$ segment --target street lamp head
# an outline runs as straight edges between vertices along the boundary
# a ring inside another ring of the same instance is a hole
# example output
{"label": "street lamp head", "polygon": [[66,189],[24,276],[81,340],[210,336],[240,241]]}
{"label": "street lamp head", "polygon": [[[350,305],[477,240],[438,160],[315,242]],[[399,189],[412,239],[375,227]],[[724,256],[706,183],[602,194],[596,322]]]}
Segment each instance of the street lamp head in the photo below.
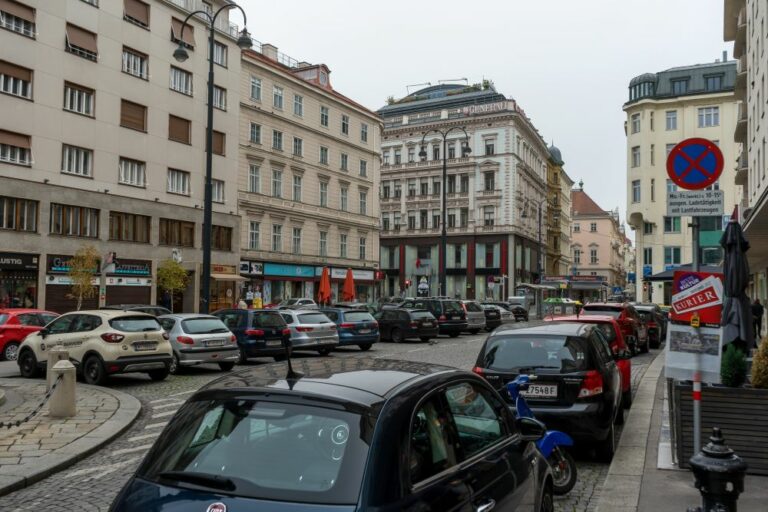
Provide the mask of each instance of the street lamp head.
{"label": "street lamp head", "polygon": [[425,146],[422,145],[418,155],[422,161],[427,159],[427,153],[425,147]]}
{"label": "street lamp head", "polygon": [[187,60],[189,57],[188,53],[181,43],[173,53],[173,57],[179,62],[183,62]]}
{"label": "street lamp head", "polygon": [[245,26],[241,31],[239,36],[237,42],[238,47],[243,50],[250,49],[252,46],[252,40],[250,35]]}
{"label": "street lamp head", "polygon": [[465,158],[467,156],[471,153],[471,149],[468,144],[468,143],[464,143],[462,146],[462,154]]}

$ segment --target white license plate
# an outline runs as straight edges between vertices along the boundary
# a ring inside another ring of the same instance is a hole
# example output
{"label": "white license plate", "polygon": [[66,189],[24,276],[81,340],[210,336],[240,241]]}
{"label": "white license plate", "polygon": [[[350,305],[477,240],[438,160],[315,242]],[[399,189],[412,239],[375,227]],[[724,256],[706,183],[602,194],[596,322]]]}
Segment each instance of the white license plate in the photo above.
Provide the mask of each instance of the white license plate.
{"label": "white license plate", "polygon": [[266,346],[280,346],[282,345],[282,341],[280,340],[268,340],[270,341],[266,341]]}
{"label": "white license plate", "polygon": [[216,347],[225,345],[225,340],[206,340],[205,342],[205,346],[208,347]]}
{"label": "white license plate", "polygon": [[422,326],[425,327],[432,327],[433,325],[433,323],[431,322],[423,322]]}
{"label": "white license plate", "polygon": [[371,333],[371,329],[361,329],[357,332],[359,332],[359,334],[367,334]]}
{"label": "white license plate", "polygon": [[155,350],[157,345],[157,343],[153,342],[138,342],[140,343],[135,343],[134,342],[133,347],[135,351],[148,351]]}
{"label": "white license plate", "polygon": [[520,392],[524,397],[538,398],[557,398],[557,385],[530,384],[528,390]]}

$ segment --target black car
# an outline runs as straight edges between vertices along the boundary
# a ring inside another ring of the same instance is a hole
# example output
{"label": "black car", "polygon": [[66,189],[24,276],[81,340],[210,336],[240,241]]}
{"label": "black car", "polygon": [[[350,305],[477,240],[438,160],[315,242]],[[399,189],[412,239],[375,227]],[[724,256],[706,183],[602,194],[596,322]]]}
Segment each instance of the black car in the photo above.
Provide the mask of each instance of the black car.
{"label": "black car", "polygon": [[546,426],[531,418],[516,419],[501,398],[485,381],[469,372],[433,364],[366,358],[337,358],[320,360],[299,360],[292,363],[297,374],[289,376],[285,365],[273,364],[247,368],[203,386],[178,411],[111,506],[112,512],[201,510],[325,512],[508,511],[552,512],[552,471],[533,443],[542,437]]}
{"label": "black car", "polygon": [[501,301],[484,301],[483,304],[499,306],[513,313],[515,318],[516,323],[517,322],[523,321],[527,322],[529,319],[529,314],[527,310],[520,304],[514,303],[509,303]]}
{"label": "black car", "polygon": [[225,325],[236,337],[240,352],[239,364],[245,363],[248,358],[270,356],[277,360],[282,360],[285,352],[285,347],[290,342],[291,332],[278,310],[252,309],[221,309],[212,314],[220,319]]}
{"label": "black car", "polygon": [[439,332],[438,322],[432,314],[425,310],[410,310],[399,308],[383,309],[374,316],[379,324],[379,331],[382,340],[390,340],[396,343],[402,342],[409,338],[418,338],[425,342],[438,336]]}
{"label": "black car", "polygon": [[490,334],[480,352],[474,371],[484,377],[491,385],[500,390],[520,374],[536,375],[526,394],[526,399],[538,418],[550,428],[568,433],[577,441],[595,446],[601,459],[608,461],[612,459],[616,444],[614,424],[623,423],[622,392],[621,376],[608,343],[597,325],[566,322],[552,322],[542,326],[520,329],[500,328]]}
{"label": "black car", "polygon": [[489,333],[502,324],[501,316],[499,310],[491,305],[481,304],[485,314],[486,324],[486,329]]}
{"label": "black car", "polygon": [[111,305],[105,306],[99,309],[118,310],[146,313],[158,317],[163,315],[172,314],[171,311],[166,308],[161,306],[138,304],[119,304],[117,305]]}
{"label": "black car", "polygon": [[413,298],[406,300],[399,304],[399,308],[414,309],[425,309],[431,313],[437,320],[439,325],[439,333],[448,335],[451,337],[458,337],[464,331],[468,329],[468,323],[466,317],[466,313],[459,300],[440,298]]}

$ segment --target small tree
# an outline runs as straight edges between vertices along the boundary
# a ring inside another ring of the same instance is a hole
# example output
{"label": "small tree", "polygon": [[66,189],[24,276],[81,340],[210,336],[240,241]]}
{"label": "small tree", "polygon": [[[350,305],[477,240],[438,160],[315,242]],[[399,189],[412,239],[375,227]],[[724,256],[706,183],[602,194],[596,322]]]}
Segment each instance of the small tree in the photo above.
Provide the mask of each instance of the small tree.
{"label": "small tree", "polygon": [[82,306],[83,299],[89,299],[94,297],[98,292],[97,288],[92,283],[94,276],[98,270],[99,260],[99,254],[96,248],[92,245],[86,245],[77,251],[73,257],[69,262],[69,267],[68,276],[71,282],[72,294],[77,302],[76,308],[79,312]]}
{"label": "small tree", "polygon": [[175,291],[185,289],[189,280],[187,272],[180,263],[169,259],[162,262],[157,269],[157,283],[159,288],[163,291],[169,293],[171,301],[169,310],[173,311],[173,295]]}
{"label": "small tree", "polygon": [[760,344],[756,354],[753,359],[751,379],[752,385],[756,388],[768,389],[768,338],[764,338]]}
{"label": "small tree", "polygon": [[721,381],[723,385],[730,387],[739,387],[746,381],[747,371],[746,355],[732,343],[727,345],[722,357],[721,370]]}

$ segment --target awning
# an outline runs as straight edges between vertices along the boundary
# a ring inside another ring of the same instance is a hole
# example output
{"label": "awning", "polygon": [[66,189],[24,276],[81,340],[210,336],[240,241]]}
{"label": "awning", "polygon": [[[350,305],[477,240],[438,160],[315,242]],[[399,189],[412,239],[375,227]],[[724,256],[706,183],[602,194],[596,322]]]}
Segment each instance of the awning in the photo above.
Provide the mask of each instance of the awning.
{"label": "awning", "polygon": [[[683,271],[692,272],[692,264],[686,264],[658,273],[648,277],[643,277],[643,281],[673,281],[675,271]],[[699,272],[718,273],[724,272],[721,266],[714,266],[702,265],[699,268]]]}
{"label": "awning", "polygon": [[1,10],[31,23],[35,23],[35,9],[11,0],[0,0],[0,10]]}
{"label": "awning", "polygon": [[91,52],[95,54],[98,53],[97,42],[97,38],[96,34],[71,24],[67,24],[66,29],[67,41],[69,45]]}
{"label": "awning", "polygon": [[750,267],[751,272],[755,273],[762,272],[768,267],[768,189],[765,189],[760,197],[755,203],[753,208],[747,220],[742,224],[745,236],[750,244],[750,250],[746,253]]}
{"label": "awning", "polygon": [[183,32],[183,42],[190,47],[195,47],[194,34],[194,26],[188,23],[185,27],[182,21],[176,18],[172,18],[172,32],[173,36],[176,41],[181,40],[182,30]]}
{"label": "awning", "polygon": [[212,273],[211,276],[212,279],[220,281],[248,281],[248,279],[239,275],[235,274],[222,274]]}
{"label": "awning", "polygon": [[518,284],[517,287],[524,287],[533,289],[538,290],[555,290],[560,289],[557,287],[548,285],[534,284],[524,283],[522,284]]}

